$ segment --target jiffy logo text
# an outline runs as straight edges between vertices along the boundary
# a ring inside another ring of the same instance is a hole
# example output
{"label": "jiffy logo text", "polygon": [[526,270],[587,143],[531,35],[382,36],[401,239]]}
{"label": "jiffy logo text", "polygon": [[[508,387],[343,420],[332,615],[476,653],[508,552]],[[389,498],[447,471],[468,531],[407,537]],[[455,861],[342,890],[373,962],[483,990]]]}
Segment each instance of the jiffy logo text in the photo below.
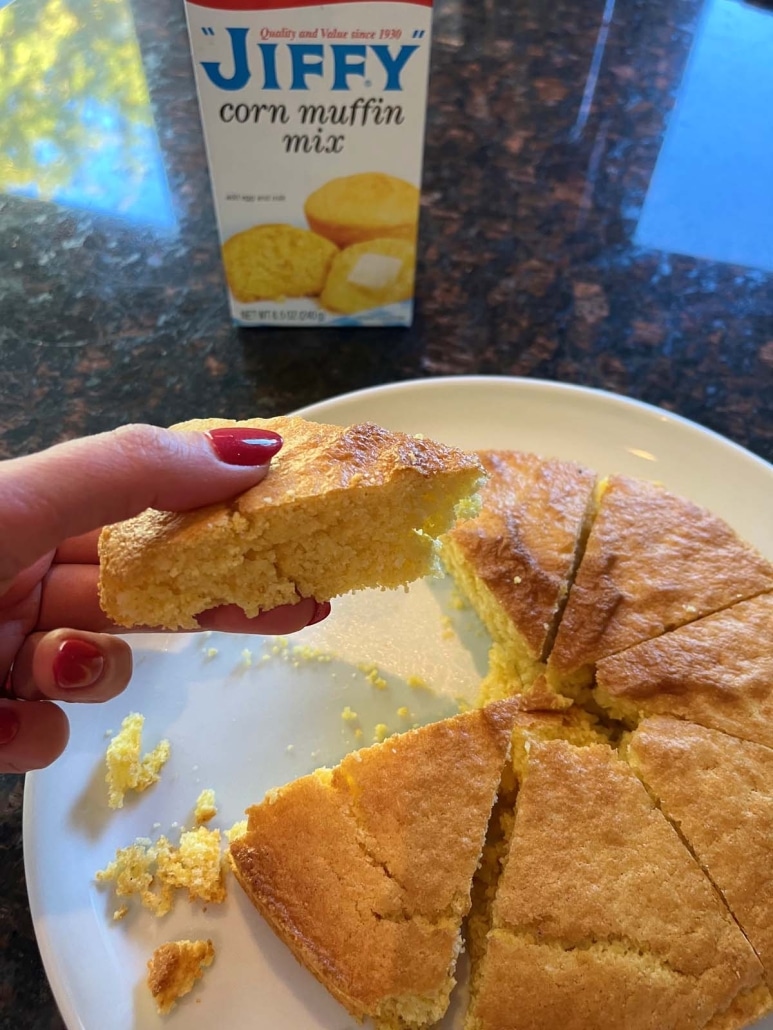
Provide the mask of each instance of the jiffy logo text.
{"label": "jiffy logo text", "polygon": [[230,40],[231,56],[224,74],[221,61],[201,61],[201,65],[212,84],[220,89],[231,91],[241,90],[249,84],[254,74],[261,76],[261,89],[266,90],[308,90],[310,77],[320,78],[334,91],[349,91],[351,79],[359,79],[364,84],[371,84],[386,91],[402,91],[401,73],[419,46],[403,44],[393,48],[380,44],[256,43],[253,48],[248,45],[249,28],[226,28]]}

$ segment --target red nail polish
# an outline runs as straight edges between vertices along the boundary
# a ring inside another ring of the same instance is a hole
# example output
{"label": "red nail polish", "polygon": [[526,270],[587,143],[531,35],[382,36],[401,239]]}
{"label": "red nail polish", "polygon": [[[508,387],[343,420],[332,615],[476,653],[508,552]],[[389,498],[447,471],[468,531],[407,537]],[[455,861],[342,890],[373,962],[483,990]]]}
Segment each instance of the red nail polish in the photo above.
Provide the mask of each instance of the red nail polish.
{"label": "red nail polish", "polygon": [[15,738],[18,732],[20,724],[18,715],[14,709],[10,707],[2,707],[0,710],[0,745],[7,745]]}
{"label": "red nail polish", "polygon": [[75,638],[62,642],[53,661],[53,675],[57,685],[62,689],[81,688],[93,685],[99,678],[104,668],[104,657],[98,648],[85,640]]}
{"label": "red nail polish", "polygon": [[314,625],[322,621],[328,617],[331,611],[331,604],[328,600],[324,602],[317,602],[315,614],[307,625],[308,626]]}
{"label": "red nail polish", "polygon": [[280,435],[268,430],[233,427],[223,427],[210,430],[207,434],[218,458],[226,464],[240,466],[259,466],[267,464],[281,449],[284,440]]}

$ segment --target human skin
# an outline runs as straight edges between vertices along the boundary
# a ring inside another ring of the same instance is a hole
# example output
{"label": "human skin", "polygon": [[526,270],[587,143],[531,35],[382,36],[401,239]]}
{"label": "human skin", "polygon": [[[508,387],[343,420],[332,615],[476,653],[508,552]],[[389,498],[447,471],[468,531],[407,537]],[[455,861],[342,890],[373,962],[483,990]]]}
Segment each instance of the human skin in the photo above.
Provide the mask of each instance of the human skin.
{"label": "human skin", "polygon": [[[43,452],[0,462],[0,772],[24,772],[51,764],[64,750],[69,736],[68,719],[57,702],[92,703],[114,698],[128,686],[132,671],[131,648],[99,606],[97,542],[101,526],[130,518],[149,507],[181,512],[224,500],[260,483],[283,442],[277,434],[237,428],[218,429],[205,433],[179,433],[144,425],[131,425],[106,433],[59,444]],[[293,605],[285,605],[249,618],[236,606],[223,606],[199,615],[201,629],[258,634],[288,634],[326,618],[331,606],[305,597]]]}

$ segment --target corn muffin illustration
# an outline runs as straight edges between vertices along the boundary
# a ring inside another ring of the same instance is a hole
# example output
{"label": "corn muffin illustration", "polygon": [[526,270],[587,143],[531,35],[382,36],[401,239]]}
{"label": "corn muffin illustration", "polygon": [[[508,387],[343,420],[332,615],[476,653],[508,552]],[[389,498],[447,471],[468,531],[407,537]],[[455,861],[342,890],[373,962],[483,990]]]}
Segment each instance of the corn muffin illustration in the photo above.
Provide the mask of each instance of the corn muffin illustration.
{"label": "corn muffin illustration", "polygon": [[355,244],[338,253],[332,262],[321,298],[322,305],[331,310],[345,314],[351,314],[385,305],[410,299],[413,293],[416,259],[414,244],[406,240],[386,238]]}
{"label": "corn muffin illustration", "polygon": [[370,240],[392,238],[415,241],[419,212],[419,190],[409,182],[383,173],[369,172],[332,179],[309,196],[304,207],[305,214],[311,229],[342,247]]}
{"label": "corn muffin illustration", "polygon": [[311,231],[286,224],[267,224],[255,226],[232,236],[223,244],[223,258],[226,276],[233,297],[239,302],[248,303],[263,300],[279,300],[285,297],[316,296],[322,291],[330,265],[337,251],[335,244]]}

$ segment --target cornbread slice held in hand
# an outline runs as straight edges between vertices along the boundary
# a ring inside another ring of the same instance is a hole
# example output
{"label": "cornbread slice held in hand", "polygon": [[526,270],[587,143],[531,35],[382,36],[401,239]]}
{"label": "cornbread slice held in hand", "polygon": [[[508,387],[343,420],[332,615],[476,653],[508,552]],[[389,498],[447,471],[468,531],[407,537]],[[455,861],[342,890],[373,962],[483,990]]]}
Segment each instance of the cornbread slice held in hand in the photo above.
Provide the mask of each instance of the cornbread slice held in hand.
{"label": "cornbread slice held in hand", "polygon": [[768,592],[599,661],[596,670],[595,699],[614,716],[632,727],[646,715],[671,715],[773,747],[773,594]]}
{"label": "cornbread slice held in hand", "polygon": [[590,521],[596,474],[575,464],[526,453],[492,450],[478,453],[489,477],[481,492],[481,510],[478,517],[456,526],[442,539],[442,560],[481,618],[497,646],[492,662],[494,672],[485,683],[487,696],[501,696],[530,687],[543,670],[545,660]]}
{"label": "cornbread slice held in hand", "polygon": [[427,1027],[440,1019],[447,1008],[461,942],[460,925],[470,906],[471,881],[482,852],[486,828],[510,746],[510,734],[519,699],[512,699],[432,724],[351,754],[332,770],[320,770],[268,795],[263,803],[250,809],[247,833],[230,844],[230,857],[236,876],[255,906],[302,963],[359,1020],[370,1016],[380,1030]]}
{"label": "cornbread slice held in hand", "polygon": [[773,588],[773,565],[740,538],[722,519],[652,483],[615,475],[602,485],[598,509],[557,633],[548,664],[550,681],[572,695],[591,684],[595,663],[602,658]]}
{"label": "cornbread slice held in hand", "polygon": [[274,460],[266,480],[232,501],[181,514],[150,510],[126,522],[104,528],[100,540],[100,598],[103,609],[120,626],[146,625],[170,628],[197,628],[196,614],[217,605],[237,604],[250,616],[280,604],[294,604],[303,596],[322,601],[365,587],[398,587],[436,569],[436,537],[447,530],[478,488],[485,473],[475,457],[454,448],[369,424],[341,427],[314,423],[295,416],[240,421],[195,420],[172,427],[180,431],[204,431],[225,425],[274,430],[284,438],[284,448]]}
{"label": "cornbread slice held in hand", "polygon": [[[532,739],[522,766],[511,841],[496,895],[483,958],[474,964],[466,1030],[596,1030],[667,1030],[742,1025],[767,1009],[771,1002],[759,961],[706,876],[630,768],[607,745],[576,747],[561,739],[543,742]],[[731,1008],[742,1014],[736,1023],[724,1017]]]}
{"label": "cornbread slice held in hand", "polygon": [[773,986],[773,928],[770,917],[773,906],[773,750],[717,731],[662,716],[644,720],[629,740],[628,755],[631,765],[660,803],[663,812],[673,821],[722,895],[762,961],[769,986]]}

